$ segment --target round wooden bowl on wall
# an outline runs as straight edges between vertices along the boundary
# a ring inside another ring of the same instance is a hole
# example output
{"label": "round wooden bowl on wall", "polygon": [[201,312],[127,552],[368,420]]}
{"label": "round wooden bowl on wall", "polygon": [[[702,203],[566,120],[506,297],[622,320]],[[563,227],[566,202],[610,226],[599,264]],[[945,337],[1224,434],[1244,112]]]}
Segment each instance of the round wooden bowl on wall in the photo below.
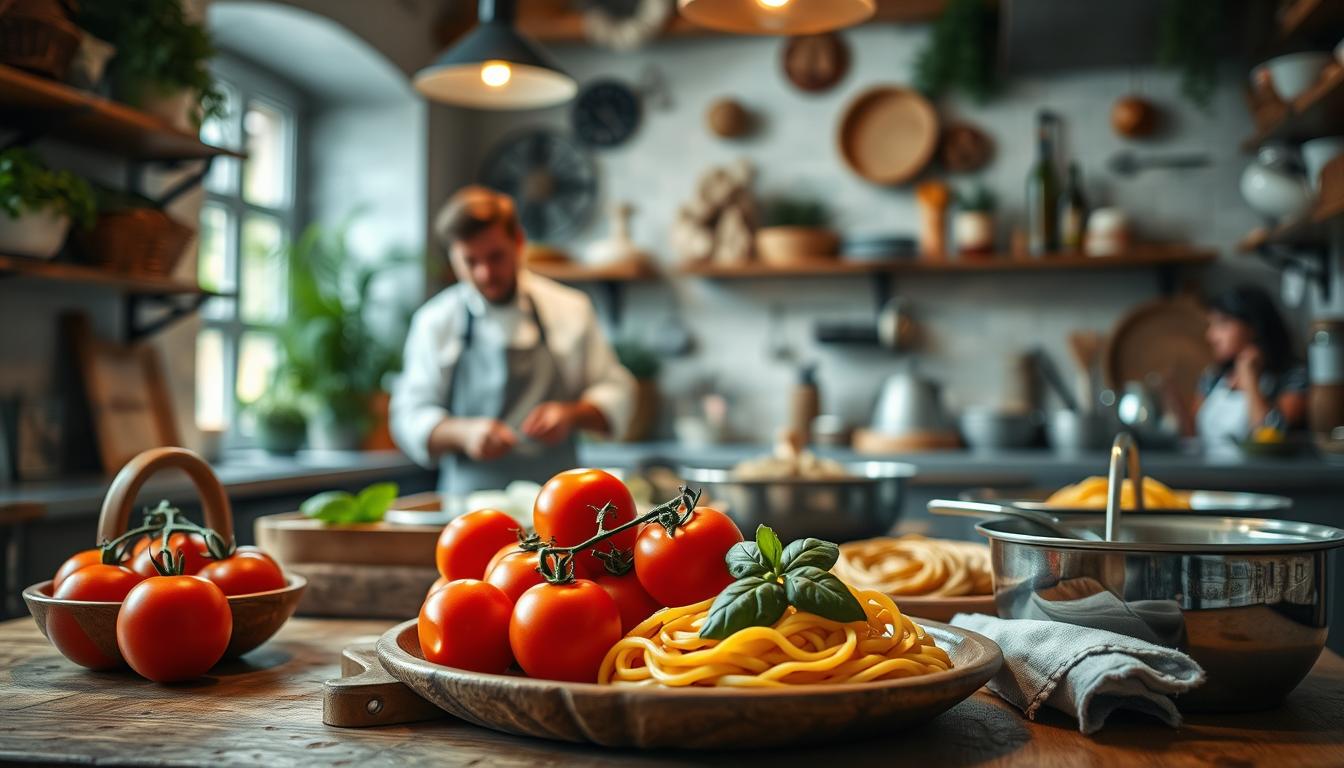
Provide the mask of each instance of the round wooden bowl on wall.
{"label": "round wooden bowl on wall", "polygon": [[919,93],[909,88],[888,85],[873,88],[861,94],[851,102],[841,118],[838,134],[840,154],[851,170],[868,181],[884,185],[898,185],[911,180],[927,166],[937,148],[939,136],[939,119],[932,105]]}

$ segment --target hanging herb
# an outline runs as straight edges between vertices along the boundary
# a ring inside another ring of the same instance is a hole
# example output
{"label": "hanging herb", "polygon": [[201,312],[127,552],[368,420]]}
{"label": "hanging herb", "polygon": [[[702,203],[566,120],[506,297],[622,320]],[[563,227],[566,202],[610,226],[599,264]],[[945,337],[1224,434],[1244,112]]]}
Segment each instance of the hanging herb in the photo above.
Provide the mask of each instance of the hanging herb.
{"label": "hanging herb", "polygon": [[1226,10],[1219,0],[1167,0],[1163,5],[1159,34],[1158,64],[1180,71],[1181,91],[1191,101],[1202,108],[1207,108],[1217,87],[1217,47],[1221,34],[1221,22]]}
{"label": "hanging herb", "polygon": [[838,548],[834,543],[812,538],[796,540],[785,547],[770,527],[762,525],[757,528],[755,542],[739,542],[730,549],[725,557],[730,574],[738,579],[724,589],[714,601],[699,634],[704,639],[723,639],[745,628],[772,625],[782,617],[789,606],[838,622],[862,621],[867,614],[845,584],[828,571],[838,559]]}
{"label": "hanging herb", "polygon": [[996,59],[998,28],[997,4],[991,0],[949,0],[943,13],[934,25],[929,42],[915,60],[914,81],[917,88],[930,96],[938,96],[955,91],[961,91],[979,103],[988,100],[996,90]]}

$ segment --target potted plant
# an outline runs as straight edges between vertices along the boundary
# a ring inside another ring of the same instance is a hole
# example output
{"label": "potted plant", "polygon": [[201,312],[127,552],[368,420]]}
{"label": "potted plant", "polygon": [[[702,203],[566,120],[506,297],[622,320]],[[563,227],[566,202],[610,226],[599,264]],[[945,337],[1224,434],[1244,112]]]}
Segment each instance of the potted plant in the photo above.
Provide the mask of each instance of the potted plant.
{"label": "potted plant", "polygon": [[965,256],[983,257],[994,253],[995,231],[994,212],[996,208],[996,199],[992,191],[982,185],[977,185],[968,190],[960,192],[956,195],[957,210],[953,223],[953,236],[959,253]]}
{"label": "potted plant", "polygon": [[635,378],[637,387],[635,405],[630,424],[625,434],[625,442],[637,442],[645,440],[652,436],[657,423],[660,398],[657,382],[657,377],[661,367],[661,362],[656,353],[640,342],[628,340],[615,343],[615,351],[620,362]]}
{"label": "potted plant", "polygon": [[181,0],[119,0],[115,2],[84,3],[79,24],[90,33],[116,47],[116,53],[110,66],[115,95],[121,100],[157,116],[184,131],[195,132],[204,119],[225,114],[225,100],[209,69],[209,62],[215,52],[209,35],[203,24],[187,19]]}
{"label": "potted plant", "polygon": [[306,419],[297,402],[289,395],[280,391],[280,387],[273,387],[272,391],[255,402],[250,409],[256,421],[256,432],[258,445],[267,452],[278,455],[293,455],[303,444],[306,433]]}
{"label": "potted plant", "polygon": [[299,393],[307,421],[309,448],[328,450],[352,450],[360,448],[372,425],[371,402],[383,389],[384,377],[401,368],[401,350],[408,313],[399,313],[380,333],[365,314],[375,276],[387,269],[409,263],[411,258],[396,253],[373,265],[361,263],[350,257],[345,246],[345,228],[330,233],[312,224],[295,243],[280,252],[288,264],[289,313],[278,333],[283,353],[281,369]]}
{"label": "potted plant", "polygon": [[839,236],[830,226],[829,210],[819,201],[796,198],[777,198],[766,202],[763,218],[764,226],[755,233],[755,247],[758,258],[764,262],[781,265],[826,258],[836,258],[839,248]]}
{"label": "potted plant", "polygon": [[0,152],[0,222],[0,253],[45,258],[53,257],[63,244],[72,222],[87,228],[92,222],[95,208],[92,190],[86,181],[70,172],[52,170],[31,150],[15,147]]}

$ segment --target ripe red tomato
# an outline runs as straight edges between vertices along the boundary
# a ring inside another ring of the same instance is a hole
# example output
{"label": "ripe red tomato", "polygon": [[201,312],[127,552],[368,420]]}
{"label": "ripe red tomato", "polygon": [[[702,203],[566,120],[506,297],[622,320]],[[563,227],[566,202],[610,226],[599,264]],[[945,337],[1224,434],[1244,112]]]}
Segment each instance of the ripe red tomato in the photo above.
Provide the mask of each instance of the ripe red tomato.
{"label": "ripe red tomato", "polygon": [[223,591],[226,596],[252,594],[281,589],[287,586],[286,578],[277,564],[268,556],[256,552],[239,551],[225,559],[207,563],[197,575],[214,583]]}
{"label": "ripe red tomato", "polygon": [[584,578],[562,585],[545,583],[528,589],[514,605],[508,633],[510,646],[520,666],[530,677],[577,682],[596,682],[599,667],[609,649],[622,637],[620,612],[615,600],[597,584]]}
{"label": "ripe red tomato", "polygon": [[663,606],[651,597],[639,582],[635,572],[631,571],[623,575],[605,574],[594,580],[616,601],[621,617],[621,630],[623,636]]}
{"label": "ripe red tomato", "polygon": [[436,563],[440,574],[450,581],[460,579],[482,579],[491,558],[506,544],[517,541],[518,522],[504,512],[493,509],[481,509],[458,517],[446,525],[439,536],[436,548]]}
{"label": "ripe red tomato", "polygon": [[158,682],[172,682],[195,678],[205,673],[221,659],[230,641],[232,630],[232,614],[226,597],[217,585],[196,575],[149,577],[130,590],[118,614],[116,624],[117,644],[129,666],[145,678]]}
{"label": "ripe red tomato", "polygon": [[487,575],[503,557],[514,552],[520,551],[517,540],[501,547],[490,559],[486,566],[485,573]]}
{"label": "ripe red tomato", "polygon": [[521,550],[516,548],[493,561],[494,565],[487,571],[485,580],[497,587],[508,597],[511,603],[516,602],[523,593],[533,586],[543,583],[544,579],[538,569],[539,560],[537,552]]}
{"label": "ripe red tomato", "polygon": [[[99,602],[122,602],[129,592],[144,579],[126,567],[97,564],[83,568],[68,576],[54,593],[56,599]],[[47,634],[54,646],[70,661],[91,669],[111,669],[121,665],[121,660],[102,651],[92,640],[67,607],[53,606],[48,615]]]}
{"label": "ripe red tomato", "polygon": [[503,674],[513,661],[509,643],[509,623],[514,604],[497,587],[476,579],[453,580],[430,595],[422,606],[417,623],[417,630],[424,659],[435,663],[483,673]]}
{"label": "ripe red tomato", "polygon": [[67,559],[58,569],[53,577],[51,588],[53,595],[70,575],[82,569],[102,562],[102,554],[101,549],[95,548],[81,551]]}
{"label": "ripe red tomato", "polygon": [[440,575],[430,586],[426,593],[426,599],[444,586],[450,581]]}
{"label": "ripe red tomato", "polygon": [[[183,575],[193,575],[198,573],[204,566],[213,561],[208,555],[206,543],[201,535],[178,532],[170,535],[168,549],[176,558],[180,550],[184,560]],[[139,551],[132,560],[130,568],[146,578],[160,575],[149,558],[153,557],[162,563],[162,536],[155,536],[151,543]]]}
{"label": "ripe red tomato", "polygon": [[[630,491],[617,477],[598,469],[574,469],[557,474],[543,486],[536,499],[533,514],[533,526],[542,540],[554,539],[558,547],[574,546],[593,537],[597,533],[596,510],[611,502],[614,508],[604,520],[604,528],[609,530],[636,518],[636,508]],[[590,550],[574,557],[577,576],[596,575],[605,572],[601,562]],[[614,547],[627,550],[634,545],[637,532],[632,528],[597,545],[604,550]]]}
{"label": "ripe red tomato", "polygon": [[235,547],[235,554],[246,554],[259,556],[269,560],[279,566],[279,562],[274,559],[271,555],[255,545],[243,545]]}
{"label": "ripe red tomato", "polygon": [[634,555],[636,572],[640,583],[655,600],[666,606],[685,606],[713,597],[734,580],[728,570],[724,559],[729,547],[743,540],[741,532],[728,516],[710,507],[697,507],[688,521],[677,528],[674,536],[669,535],[664,527],[656,523],[645,525],[639,533]]}

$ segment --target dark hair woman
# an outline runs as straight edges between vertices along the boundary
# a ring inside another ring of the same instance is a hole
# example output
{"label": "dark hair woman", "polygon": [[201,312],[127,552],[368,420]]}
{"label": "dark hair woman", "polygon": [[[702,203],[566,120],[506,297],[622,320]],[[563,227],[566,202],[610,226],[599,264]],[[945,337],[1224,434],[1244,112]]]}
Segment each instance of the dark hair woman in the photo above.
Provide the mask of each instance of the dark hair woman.
{"label": "dark hair woman", "polygon": [[1207,338],[1216,360],[1201,380],[1196,415],[1197,431],[1206,448],[1222,448],[1232,440],[1243,440],[1256,430],[1266,426],[1284,430],[1303,424],[1306,408],[1306,374],[1295,355],[1288,327],[1267,292],[1255,286],[1240,286],[1216,296],[1209,302]]}

